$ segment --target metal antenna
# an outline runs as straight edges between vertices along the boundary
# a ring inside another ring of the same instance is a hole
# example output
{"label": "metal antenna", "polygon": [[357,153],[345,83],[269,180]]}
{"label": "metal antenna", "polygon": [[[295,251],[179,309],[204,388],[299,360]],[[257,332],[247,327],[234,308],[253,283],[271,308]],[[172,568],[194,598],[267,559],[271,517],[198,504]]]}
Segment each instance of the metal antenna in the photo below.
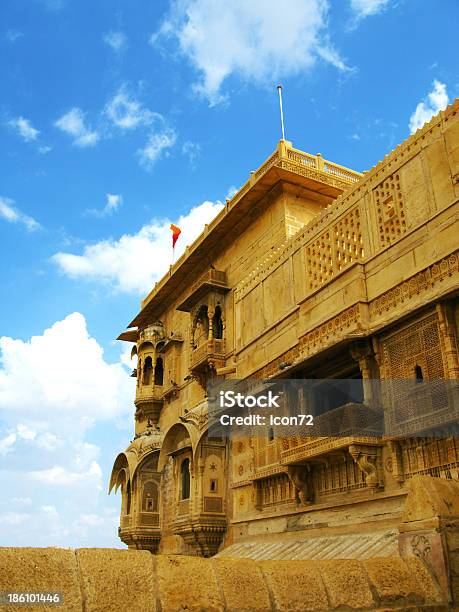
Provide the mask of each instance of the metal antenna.
{"label": "metal antenna", "polygon": [[283,140],[285,140],[284,123],[283,111],[282,96],[282,85],[278,84],[280,85],[277,85],[277,89],[279,94],[280,114],[281,119],[282,139]]}

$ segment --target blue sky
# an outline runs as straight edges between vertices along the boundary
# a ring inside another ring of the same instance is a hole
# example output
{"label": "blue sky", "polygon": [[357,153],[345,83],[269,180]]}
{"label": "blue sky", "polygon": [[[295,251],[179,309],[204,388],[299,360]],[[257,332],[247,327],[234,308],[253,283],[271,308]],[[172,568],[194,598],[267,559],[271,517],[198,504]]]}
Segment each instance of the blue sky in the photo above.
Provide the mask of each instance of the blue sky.
{"label": "blue sky", "polygon": [[458,4],[453,0],[436,3],[419,0],[288,0],[283,3],[273,0],[96,0],[3,0],[0,9],[0,233],[2,292],[0,310],[0,487],[9,494],[0,498],[0,545],[115,546],[119,499],[105,495],[111,460],[132,438],[133,386],[125,349],[113,340],[138,311],[139,301],[171,263],[169,222],[183,226],[177,254],[219,210],[222,200],[245,182],[248,176],[273,151],[280,136],[276,83],[283,83],[286,136],[297,147],[363,172],[459,94],[459,74],[457,41]]}

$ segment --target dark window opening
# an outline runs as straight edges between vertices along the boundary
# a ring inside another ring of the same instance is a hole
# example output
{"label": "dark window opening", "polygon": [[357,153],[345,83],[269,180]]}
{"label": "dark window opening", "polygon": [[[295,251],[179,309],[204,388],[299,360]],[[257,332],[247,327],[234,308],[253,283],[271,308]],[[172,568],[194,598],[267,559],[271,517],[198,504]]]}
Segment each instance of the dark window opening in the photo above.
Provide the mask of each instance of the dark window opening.
{"label": "dark window opening", "polygon": [[157,385],[162,386],[163,384],[163,377],[164,373],[163,360],[161,357],[157,357],[156,363],[154,371],[154,384]]}
{"label": "dark window opening", "polygon": [[130,482],[128,482],[126,490],[126,514],[130,515],[131,503],[131,493]]}
{"label": "dark window opening", "polygon": [[208,317],[207,306],[202,305],[199,310],[196,319],[194,333],[193,335],[194,345],[198,346],[207,341],[209,332],[209,321]]}
{"label": "dark window opening", "polygon": [[153,370],[152,359],[149,355],[145,360],[144,364],[143,373],[143,384],[146,385],[150,385],[152,380],[152,372]]}
{"label": "dark window opening", "polygon": [[272,427],[270,427],[268,431],[268,442],[270,442],[274,441],[274,431]]}
{"label": "dark window opening", "polygon": [[213,317],[213,335],[215,339],[222,339],[223,337],[223,326],[222,315],[220,306],[217,306]]}
{"label": "dark window opening", "polygon": [[416,365],[414,369],[415,377],[416,382],[423,382],[424,378],[422,367],[418,365]]}
{"label": "dark window opening", "polygon": [[215,479],[211,479],[210,482],[210,492],[214,493],[217,492],[217,480]]}
{"label": "dark window opening", "polygon": [[312,389],[312,395],[315,417],[323,414],[347,404],[361,404],[364,400],[364,393],[362,376],[359,374],[354,377],[347,379],[336,379],[335,381],[331,379],[319,384]]}
{"label": "dark window opening", "polygon": [[184,500],[189,499],[190,495],[190,473],[189,468],[190,460],[187,458],[182,461],[181,466],[181,492],[180,499]]}

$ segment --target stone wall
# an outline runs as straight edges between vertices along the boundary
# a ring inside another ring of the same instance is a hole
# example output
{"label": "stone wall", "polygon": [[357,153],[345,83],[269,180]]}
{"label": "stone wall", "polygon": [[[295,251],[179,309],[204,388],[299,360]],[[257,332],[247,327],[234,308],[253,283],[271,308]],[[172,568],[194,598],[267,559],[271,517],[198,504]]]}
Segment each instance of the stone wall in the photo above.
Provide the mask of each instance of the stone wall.
{"label": "stone wall", "polygon": [[[208,612],[232,611],[247,612],[326,610],[341,609],[367,610],[408,609],[449,610],[444,595],[424,562],[417,558],[376,558],[363,561],[351,560],[307,561],[262,561],[222,558],[207,559],[181,556],[152,555],[147,551],[104,549],[0,548],[0,591],[61,591],[64,596],[63,609],[67,611],[147,611],[176,612],[180,610]],[[25,610],[24,606],[0,607],[4,611]]]}

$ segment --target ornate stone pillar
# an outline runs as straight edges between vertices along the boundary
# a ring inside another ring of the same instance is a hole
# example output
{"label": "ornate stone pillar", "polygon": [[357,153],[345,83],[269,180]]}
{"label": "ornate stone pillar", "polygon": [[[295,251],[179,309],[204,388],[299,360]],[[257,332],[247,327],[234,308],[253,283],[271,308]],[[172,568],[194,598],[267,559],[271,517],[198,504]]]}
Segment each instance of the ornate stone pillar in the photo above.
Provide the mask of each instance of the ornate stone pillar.
{"label": "ornate stone pillar", "polygon": [[459,362],[458,347],[456,333],[456,328],[454,314],[452,304],[443,302],[436,305],[436,309],[438,317],[440,330],[443,340],[447,365],[447,378],[452,379],[459,379]]}
{"label": "ornate stone pillar", "polygon": [[215,312],[215,310],[211,309],[208,307],[207,313],[208,319],[208,340],[211,341],[213,340],[213,320]]}

